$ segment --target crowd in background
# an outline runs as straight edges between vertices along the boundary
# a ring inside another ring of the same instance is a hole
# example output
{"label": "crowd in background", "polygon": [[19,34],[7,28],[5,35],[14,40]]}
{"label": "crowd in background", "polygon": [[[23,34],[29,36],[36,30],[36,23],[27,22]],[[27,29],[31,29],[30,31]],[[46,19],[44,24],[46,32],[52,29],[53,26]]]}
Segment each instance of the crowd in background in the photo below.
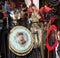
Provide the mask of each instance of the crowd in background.
{"label": "crowd in background", "polygon": [[[22,21],[23,20],[23,23],[26,22],[26,20],[30,22],[32,22],[33,21],[34,22],[34,21],[39,21],[39,22],[42,21],[42,22],[45,22],[47,24],[50,21],[53,22],[56,19],[53,10],[54,10],[54,8],[50,8],[50,7],[48,7],[48,5],[45,5],[40,8],[40,9],[37,9],[33,2],[31,2],[31,5],[28,8],[25,3],[24,4],[22,4],[18,8],[14,2],[8,2],[8,1],[5,1],[5,3],[1,3],[2,5],[1,5],[2,12],[0,11],[1,13],[3,13],[3,19],[5,19],[7,17],[7,15],[10,16],[11,19],[11,15],[12,15],[16,13],[19,14],[19,18],[18,19],[20,19],[20,21]],[[15,19],[15,18],[12,18],[12,19]],[[21,22],[19,23],[22,24]],[[28,24],[28,23],[25,23]],[[10,15],[10,14],[12,14]],[[25,20],[25,19],[27,19]],[[19,13],[20,13],[20,14]],[[52,17],[52,18],[51,17]],[[25,20],[25,21],[24,20]],[[25,24],[24,25],[25,25]]]}

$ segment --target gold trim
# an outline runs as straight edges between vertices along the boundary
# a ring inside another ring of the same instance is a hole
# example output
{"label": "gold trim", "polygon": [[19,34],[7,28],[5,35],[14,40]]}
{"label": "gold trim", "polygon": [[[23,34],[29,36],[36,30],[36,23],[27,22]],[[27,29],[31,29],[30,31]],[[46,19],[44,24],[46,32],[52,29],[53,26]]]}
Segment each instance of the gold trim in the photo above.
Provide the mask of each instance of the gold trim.
{"label": "gold trim", "polygon": [[[28,47],[28,49],[22,51],[18,50],[15,49],[12,45],[9,39],[9,49],[15,54],[19,56],[23,56],[29,54],[27,53],[31,53],[30,52],[33,48],[34,44],[33,46],[34,41],[33,38],[30,39],[32,39],[31,45]],[[27,28],[26,28],[22,26],[16,26],[11,29],[8,39],[9,37],[10,39],[10,34],[17,28],[22,28],[23,30],[23,28],[29,32],[31,36],[32,37],[31,33],[32,34]]]}

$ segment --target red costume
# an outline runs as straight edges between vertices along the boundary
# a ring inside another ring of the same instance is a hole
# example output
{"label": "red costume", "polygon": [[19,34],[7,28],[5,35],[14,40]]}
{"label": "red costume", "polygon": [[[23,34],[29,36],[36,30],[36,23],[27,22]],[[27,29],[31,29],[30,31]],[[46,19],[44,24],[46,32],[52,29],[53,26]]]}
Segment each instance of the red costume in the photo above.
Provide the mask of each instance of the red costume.
{"label": "red costume", "polygon": [[[57,45],[58,41],[58,31],[56,26],[54,25],[50,26],[50,27],[47,33],[46,38],[46,46],[49,51],[50,51],[54,50]],[[56,40],[54,45],[53,46],[49,46],[48,42],[48,38],[50,34],[50,33],[52,30],[56,30]]]}
{"label": "red costume", "polygon": [[[41,15],[41,16],[40,20],[42,21],[46,21],[46,17],[45,19],[46,14],[48,18],[49,16],[48,21],[51,20],[51,22],[54,22],[55,18],[56,19],[54,15],[53,16],[51,11],[53,10],[53,9],[46,6],[42,7],[41,7],[39,11]],[[45,17],[44,14],[44,12],[45,13]]]}

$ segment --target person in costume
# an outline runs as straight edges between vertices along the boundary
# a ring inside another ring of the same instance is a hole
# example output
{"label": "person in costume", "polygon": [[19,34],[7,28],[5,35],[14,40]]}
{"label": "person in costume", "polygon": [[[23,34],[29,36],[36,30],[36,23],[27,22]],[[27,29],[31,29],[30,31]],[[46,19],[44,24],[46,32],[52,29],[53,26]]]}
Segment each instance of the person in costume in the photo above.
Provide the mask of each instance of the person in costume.
{"label": "person in costume", "polygon": [[40,21],[44,22],[44,25],[48,26],[45,28],[49,29],[50,25],[56,20],[56,18],[53,12],[54,9],[49,7],[46,5],[44,6],[42,6],[39,11],[41,16]]}
{"label": "person in costume", "polygon": [[52,11],[53,11],[53,8],[51,8],[46,5],[40,8],[41,19],[39,20],[47,21],[51,20],[53,22],[55,19],[54,15]]}
{"label": "person in costume", "polygon": [[54,25],[50,26],[50,27],[47,33],[46,38],[46,47],[48,50],[48,58],[56,58],[56,50],[55,50],[58,43],[58,31],[56,26]]}
{"label": "person in costume", "polygon": [[[55,38],[56,34],[55,36],[55,30],[52,30],[50,33],[49,37],[47,38],[49,38],[48,41],[49,45],[52,46],[55,42],[56,39]],[[48,58],[56,58],[56,54],[55,49],[54,50],[50,52],[50,57]]]}
{"label": "person in costume", "polygon": [[[35,42],[36,42],[35,49],[38,45],[40,42],[38,43],[38,40],[40,40],[42,36],[41,36],[41,34],[40,34],[43,31],[41,30],[39,25],[40,14],[39,14],[39,11],[36,6],[32,1],[30,6],[29,6],[29,8],[28,8],[28,19],[30,24],[30,29],[33,34],[33,36],[35,38]],[[39,35],[37,36],[37,35]],[[38,38],[40,38],[38,39]],[[41,36],[41,37],[40,36]]]}

